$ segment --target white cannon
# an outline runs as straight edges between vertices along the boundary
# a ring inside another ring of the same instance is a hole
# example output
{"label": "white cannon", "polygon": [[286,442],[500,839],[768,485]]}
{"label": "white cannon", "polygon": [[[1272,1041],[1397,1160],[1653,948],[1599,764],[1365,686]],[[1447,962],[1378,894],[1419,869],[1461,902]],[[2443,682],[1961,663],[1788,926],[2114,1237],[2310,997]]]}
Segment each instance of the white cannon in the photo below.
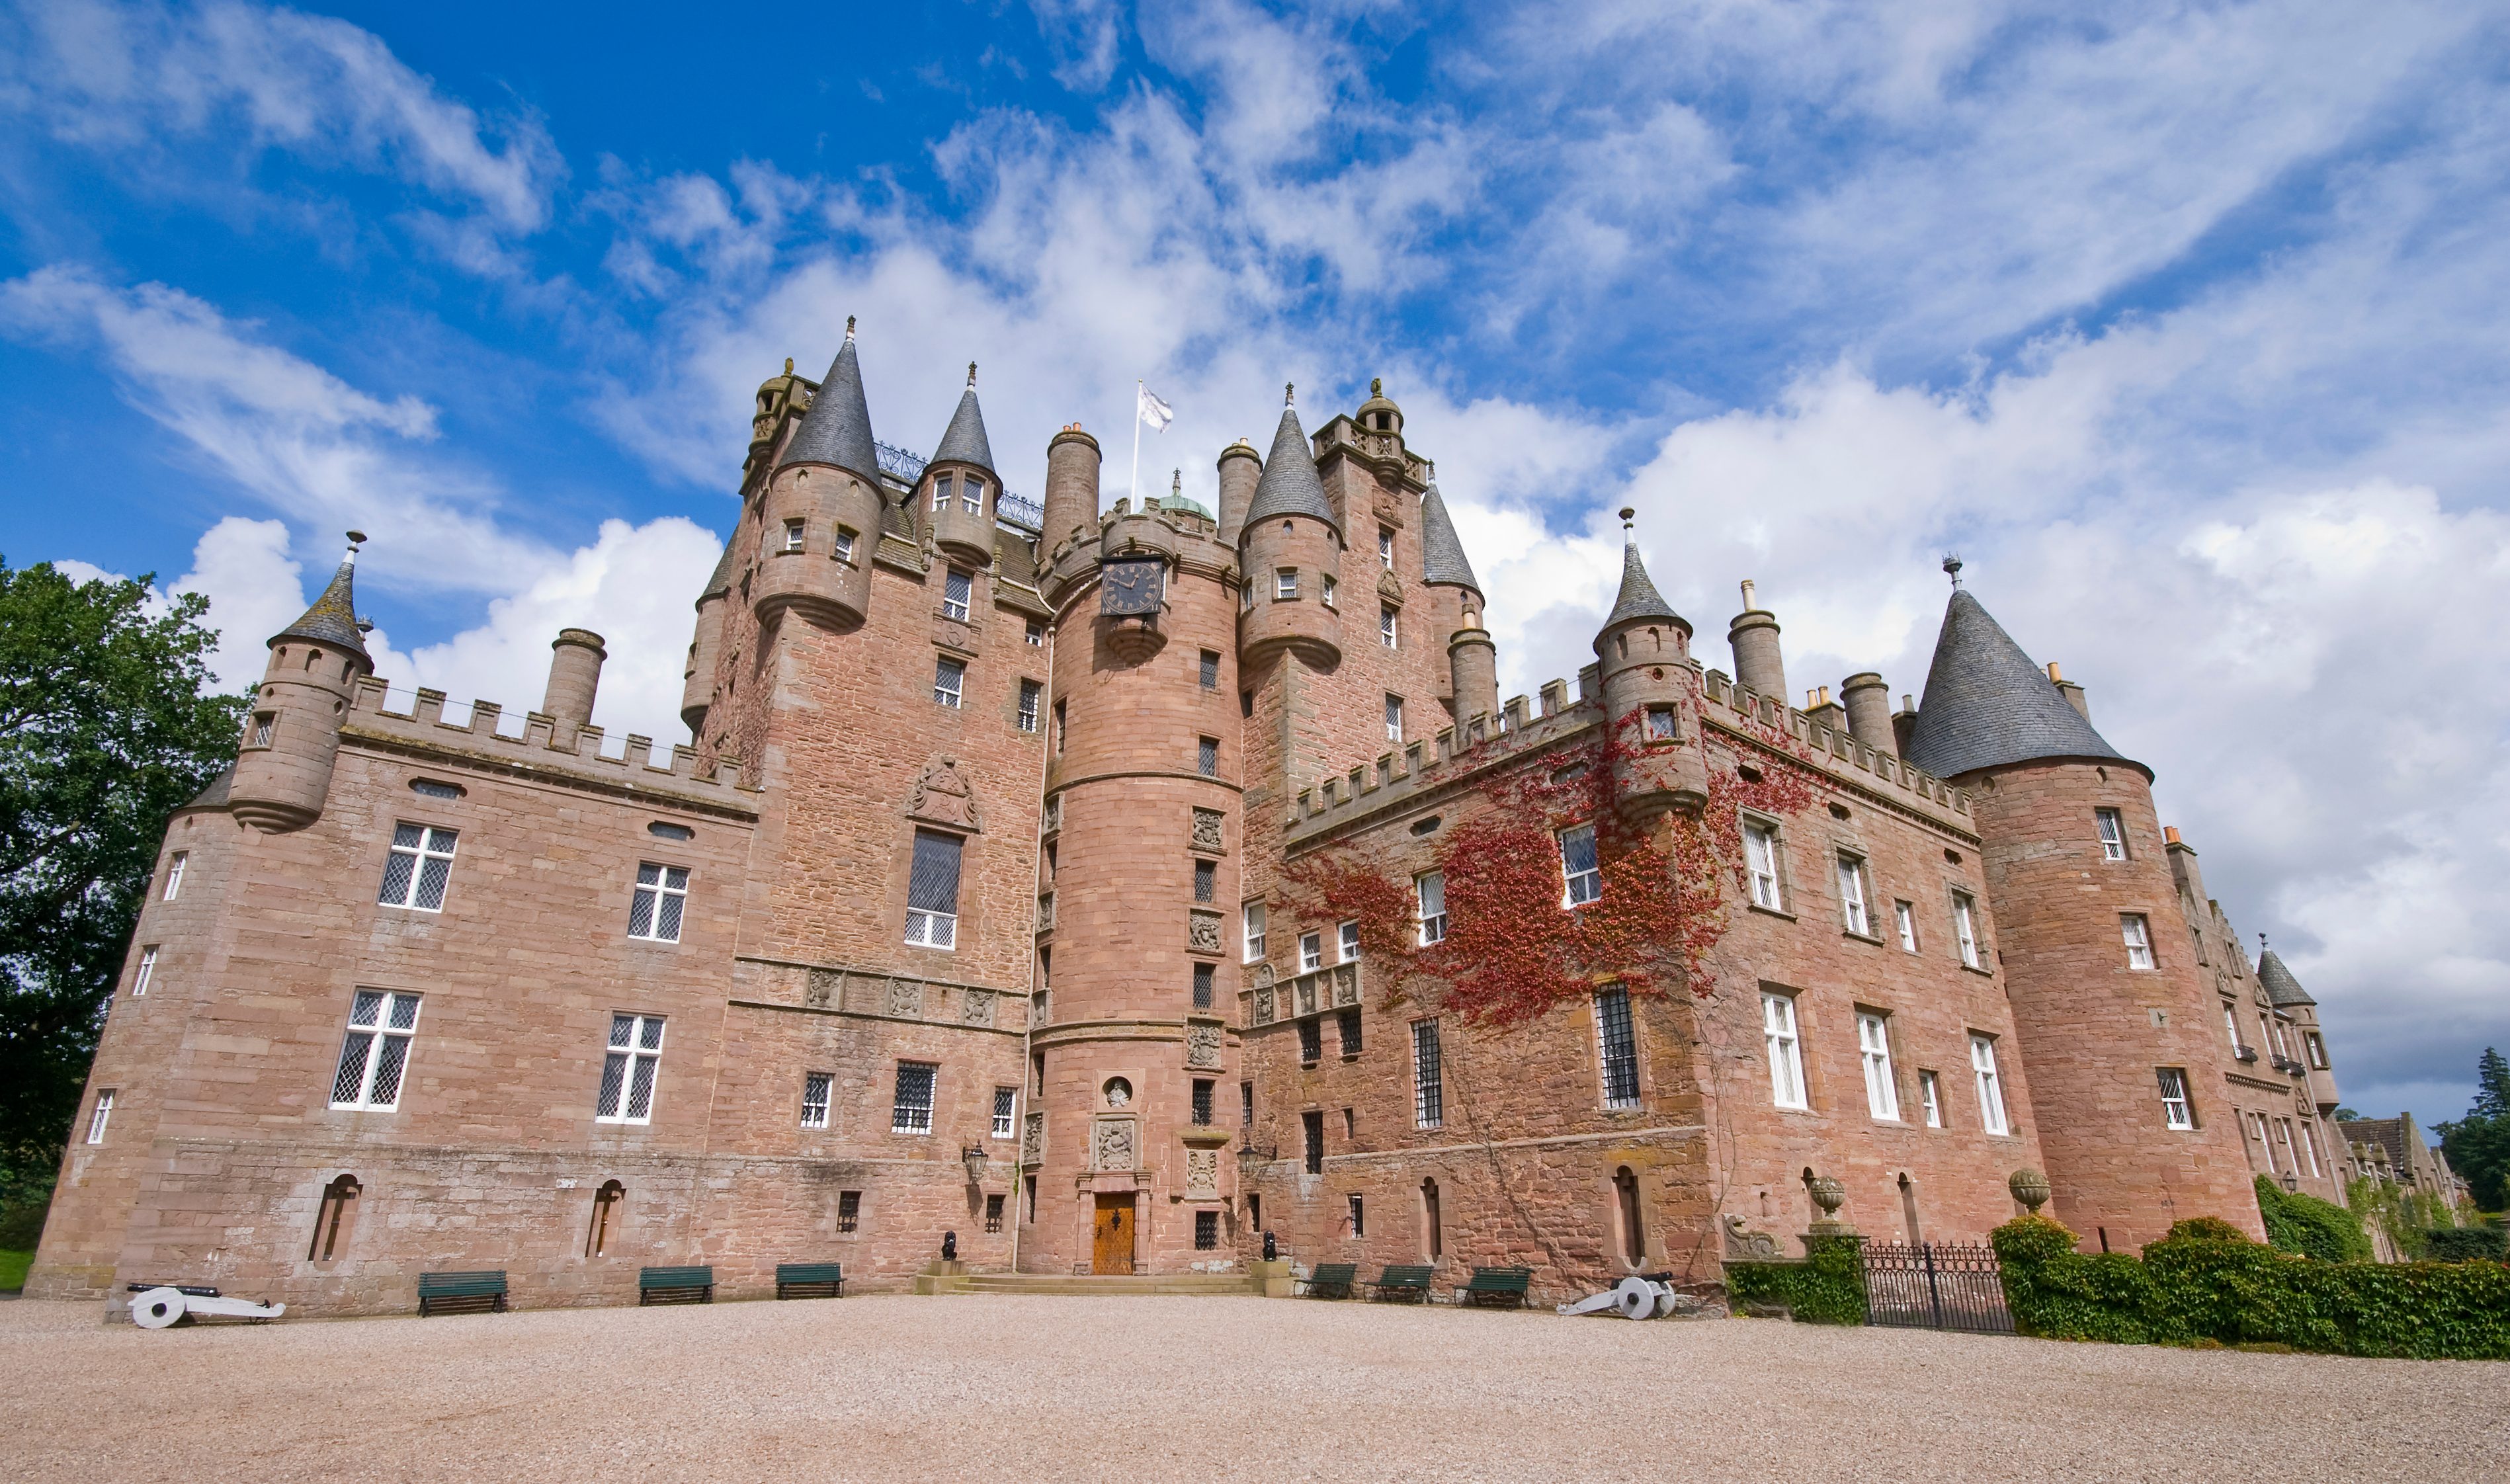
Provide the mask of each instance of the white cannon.
{"label": "white cannon", "polygon": [[275,1319],[285,1312],[285,1304],[261,1304],[250,1301],[220,1296],[214,1288],[164,1285],[142,1288],[135,1287],[129,1306],[132,1321],[146,1329],[166,1329],[191,1315],[210,1315],[256,1319]]}
{"label": "white cannon", "polygon": [[1612,1288],[1568,1305],[1558,1306],[1556,1312],[1563,1317],[1613,1311],[1631,1320],[1662,1317],[1673,1313],[1678,1299],[1671,1286],[1637,1275],[1629,1275]]}

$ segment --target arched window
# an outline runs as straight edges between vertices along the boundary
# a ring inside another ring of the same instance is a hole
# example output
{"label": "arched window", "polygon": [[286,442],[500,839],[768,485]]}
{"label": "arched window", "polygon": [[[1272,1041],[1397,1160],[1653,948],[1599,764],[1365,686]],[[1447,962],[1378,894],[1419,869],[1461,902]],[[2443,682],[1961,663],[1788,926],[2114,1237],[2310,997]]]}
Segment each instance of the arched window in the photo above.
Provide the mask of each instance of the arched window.
{"label": "arched window", "polygon": [[1626,1261],[1634,1267],[1644,1264],[1646,1253],[1638,1179],[1630,1167],[1623,1164],[1615,1172],[1614,1181],[1617,1203],[1622,1253]]}
{"label": "arched window", "polygon": [[605,1254],[607,1243],[613,1237],[619,1208],[624,1200],[624,1186],[618,1180],[609,1180],[600,1186],[594,1197],[586,1251],[587,1257],[599,1257]]}
{"label": "arched window", "polygon": [[1425,1256],[1433,1264],[1442,1259],[1443,1251],[1439,1188],[1434,1179],[1425,1179],[1421,1188]]}
{"label": "arched window", "polygon": [[333,1260],[341,1249],[344,1236],[352,1230],[355,1204],[362,1187],[353,1174],[341,1174],[325,1186],[318,1210],[318,1218],[308,1251],[307,1261],[325,1262]]}

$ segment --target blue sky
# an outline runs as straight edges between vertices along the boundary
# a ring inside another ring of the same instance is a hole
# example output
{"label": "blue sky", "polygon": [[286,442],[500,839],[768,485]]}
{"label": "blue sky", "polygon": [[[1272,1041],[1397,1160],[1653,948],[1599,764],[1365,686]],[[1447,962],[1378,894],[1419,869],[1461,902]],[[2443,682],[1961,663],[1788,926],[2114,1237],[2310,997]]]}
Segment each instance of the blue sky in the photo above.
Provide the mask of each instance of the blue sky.
{"label": "blue sky", "polygon": [[1439,475],[1486,586],[1511,692],[1576,669],[1616,567],[1616,507],[1635,504],[1651,567],[1718,664],[1740,578],[1780,614],[1799,689],[1870,667],[1917,692],[1943,602],[1942,551],[2025,646],[2084,683],[2109,740],[2156,768],[2163,815],[2200,848],[2209,889],[2249,932],[2264,931],[2326,1008],[2349,1102],[2367,1111],[2462,1112],[2478,1047],[2510,1042],[2509,658],[2510,285],[2510,46],[2486,6],[1578,3],[1413,8],[1044,0],[696,19],[685,8],[50,3],[0,4],[0,433],[11,470],[0,549],[209,592],[237,685],[358,525],[373,534],[360,583],[390,678],[514,704],[538,697],[550,632],[582,622],[611,637],[600,721],[669,741],[691,600],[730,524],[751,391],[789,355],[815,375],[856,314],[878,434],[929,449],[975,359],[996,452],[1014,488],[1039,488],[1046,437],[1078,419],[1109,444],[1108,498],[1122,493],[1131,379],[1145,376],[1180,416],[1145,448],[1145,480],[1208,494],[1220,446],[1267,431],[1286,380],[1314,421],[1384,376]]}

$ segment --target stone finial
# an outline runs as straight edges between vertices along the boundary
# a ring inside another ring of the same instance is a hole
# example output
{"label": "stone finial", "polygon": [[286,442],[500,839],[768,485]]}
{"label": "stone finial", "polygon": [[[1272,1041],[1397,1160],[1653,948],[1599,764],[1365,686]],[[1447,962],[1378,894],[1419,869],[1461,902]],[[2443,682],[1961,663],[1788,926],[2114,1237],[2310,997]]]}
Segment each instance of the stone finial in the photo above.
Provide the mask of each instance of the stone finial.
{"label": "stone finial", "polygon": [[855,338],[856,317],[849,315],[847,322],[846,337],[849,341]]}
{"label": "stone finial", "polygon": [[1294,383],[1285,383],[1285,406],[1294,405],[1295,398],[1295,388]]}
{"label": "stone finial", "polygon": [[2025,1205],[2031,1215],[2037,1216],[2041,1208],[2053,1196],[2052,1187],[2046,1176],[2035,1168],[2023,1167],[2012,1172],[2008,1179],[2008,1189],[2016,1200]]}
{"label": "stone finial", "polygon": [[794,373],[794,359],[788,356],[784,361],[783,374],[788,376]]}
{"label": "stone finial", "polygon": [[1373,377],[1371,384],[1371,398],[1378,398],[1383,396],[1383,383],[1382,378]]}
{"label": "stone finial", "polygon": [[971,387],[975,384],[976,378],[977,363],[972,360],[969,364],[968,373],[968,385]]}
{"label": "stone finial", "polygon": [[1961,585],[1959,575],[1963,564],[1958,553],[1947,553],[1942,562],[1942,568],[1950,579],[1953,587],[1958,590]]}

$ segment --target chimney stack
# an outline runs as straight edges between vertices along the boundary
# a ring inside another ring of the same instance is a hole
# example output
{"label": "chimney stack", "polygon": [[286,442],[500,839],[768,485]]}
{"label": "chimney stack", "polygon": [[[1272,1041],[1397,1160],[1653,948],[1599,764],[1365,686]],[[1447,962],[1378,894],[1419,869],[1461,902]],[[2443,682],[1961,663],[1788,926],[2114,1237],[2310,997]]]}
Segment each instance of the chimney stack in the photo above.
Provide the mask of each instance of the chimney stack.
{"label": "chimney stack", "polygon": [[2046,666],[2049,679],[2065,699],[2085,721],[2089,721],[2088,704],[2084,689],[2080,684],[2063,679],[2058,662],[2050,661]]}
{"label": "chimney stack", "polygon": [[1788,692],[1782,663],[1778,624],[1773,615],[1758,607],[1754,583],[1747,579],[1741,585],[1744,609],[1730,622],[1729,642],[1733,654],[1736,680],[1748,690],[1773,698],[1783,704]]}
{"label": "chimney stack", "polygon": [[1878,672],[1866,671],[1848,676],[1842,684],[1849,733],[1859,743],[1881,752],[1897,753],[1899,746],[1889,710],[1887,686]]}
{"label": "chimney stack", "polygon": [[542,711],[553,719],[553,737],[563,738],[589,724],[606,652],[602,636],[586,628],[564,628],[552,643],[552,657]]}
{"label": "chimney stack", "polygon": [[1095,533],[1098,525],[1101,456],[1098,442],[1076,422],[1061,429],[1049,442],[1047,476],[1041,515],[1042,530],[1039,553],[1041,567],[1050,563],[1056,547],[1081,532]]}
{"label": "chimney stack", "polygon": [[1913,696],[1904,693],[1900,709],[1889,718],[1889,727],[1894,743],[1893,750],[1899,756],[1906,757],[1917,720],[1918,709]]}
{"label": "chimney stack", "polygon": [[1809,719],[1834,731],[1844,731],[1848,728],[1845,709],[1832,699],[1829,686],[1824,685],[1807,690],[1804,710]]}

